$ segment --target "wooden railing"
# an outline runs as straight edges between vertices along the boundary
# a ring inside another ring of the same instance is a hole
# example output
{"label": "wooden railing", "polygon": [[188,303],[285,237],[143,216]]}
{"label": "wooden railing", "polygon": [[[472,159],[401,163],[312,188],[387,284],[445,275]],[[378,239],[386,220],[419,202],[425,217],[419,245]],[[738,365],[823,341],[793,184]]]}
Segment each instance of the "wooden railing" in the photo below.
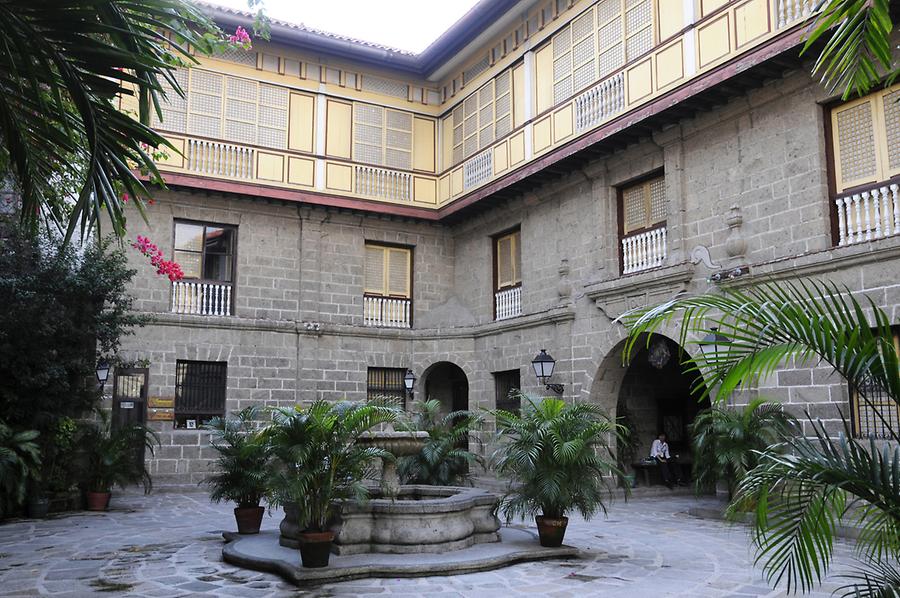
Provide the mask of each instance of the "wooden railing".
{"label": "wooden railing", "polygon": [[575,123],[576,131],[580,132],[593,127],[607,119],[611,116],[623,110],[625,106],[625,82],[624,73],[620,72],[592,87],[576,97],[574,101],[575,113]]}
{"label": "wooden railing", "polygon": [[355,190],[358,194],[377,198],[401,201],[411,201],[413,196],[412,189],[412,176],[406,173],[380,168],[364,166],[355,166]]}
{"label": "wooden railing", "polygon": [[520,316],[522,312],[521,307],[521,286],[517,286],[512,288],[501,290],[495,292],[495,320],[499,321],[515,317]]}
{"label": "wooden railing", "polygon": [[792,25],[797,21],[809,17],[815,9],[817,4],[816,0],[777,0],[778,9],[777,18],[777,27],[782,28],[788,25]]}
{"label": "wooden railing", "polygon": [[463,168],[463,187],[467,190],[475,187],[491,178],[493,174],[493,150],[490,148],[474,156],[465,162]]}
{"label": "wooden railing", "polygon": [[411,328],[411,300],[406,298],[394,298],[369,295],[364,295],[364,325],[373,327],[406,328]]}
{"label": "wooden railing", "polygon": [[894,183],[884,185],[868,190],[838,198],[834,201],[837,210],[839,234],[838,242],[840,246],[855,244],[900,234],[900,185]]}
{"label": "wooden railing", "polygon": [[253,149],[217,142],[195,139],[188,139],[186,150],[186,168],[191,171],[243,179],[253,179],[254,150]]}
{"label": "wooden railing", "polygon": [[171,309],[172,313],[214,316],[225,316],[232,315],[232,284],[212,282],[210,283],[200,282],[177,281],[172,283],[172,300]]}
{"label": "wooden railing", "polygon": [[667,231],[665,225],[651,230],[627,236],[622,239],[623,273],[629,274],[655,268],[663,265],[667,256]]}

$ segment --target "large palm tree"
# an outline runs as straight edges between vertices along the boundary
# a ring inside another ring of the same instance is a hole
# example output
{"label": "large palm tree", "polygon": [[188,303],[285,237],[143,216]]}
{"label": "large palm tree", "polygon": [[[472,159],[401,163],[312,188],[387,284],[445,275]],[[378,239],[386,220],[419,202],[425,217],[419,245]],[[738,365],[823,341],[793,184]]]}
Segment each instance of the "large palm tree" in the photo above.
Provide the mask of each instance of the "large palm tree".
{"label": "large palm tree", "polygon": [[[123,193],[139,199],[148,195],[139,173],[159,178],[151,156],[155,148],[172,147],[149,126],[151,110],[159,111],[164,82],[183,95],[173,74],[174,68],[196,62],[188,48],[208,54],[218,39],[216,26],[193,4],[185,0],[0,0],[0,22],[3,26],[3,43],[0,47],[0,176],[14,180],[22,196],[21,215],[23,223],[34,230],[42,219],[65,231],[67,239],[79,229],[84,235],[105,211],[118,235],[124,234]],[[119,110],[117,97],[137,95],[137,115]]]}
{"label": "large palm tree", "polygon": [[[732,507],[756,503],[754,540],[758,558],[772,583],[786,582],[789,591],[808,591],[819,583],[828,570],[833,555],[835,531],[839,524],[852,521],[863,529],[857,543],[860,562],[843,591],[846,596],[900,596],[900,569],[896,565],[900,552],[900,455],[898,432],[885,417],[881,419],[891,439],[879,447],[874,438],[866,441],[853,438],[848,425],[836,439],[820,421],[811,421],[812,436],[786,436],[776,446],[759,454],[759,463],[741,482]],[[743,290],[726,288],[719,293],[677,299],[652,308],[637,310],[622,316],[630,332],[626,356],[634,351],[638,342],[675,318],[681,318],[681,345],[700,343],[711,325],[730,340],[718,342],[715,350],[690,358],[690,369],[701,372],[714,399],[721,400],[775,372],[788,358],[801,363],[828,364],[857,390],[860,400],[876,411],[875,393],[900,401],[900,367],[888,316],[868,298],[858,299],[847,290],[828,283],[803,281],[792,283],[766,283]]]}

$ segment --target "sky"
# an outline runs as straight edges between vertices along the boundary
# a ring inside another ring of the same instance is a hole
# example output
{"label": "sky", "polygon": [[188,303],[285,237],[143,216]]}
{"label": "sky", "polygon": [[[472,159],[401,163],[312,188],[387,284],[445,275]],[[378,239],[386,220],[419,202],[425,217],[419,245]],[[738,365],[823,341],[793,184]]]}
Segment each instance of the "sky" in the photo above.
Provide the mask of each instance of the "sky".
{"label": "sky", "polygon": [[[264,0],[265,12],[273,18],[294,23],[302,23],[311,27],[417,53],[422,51],[478,2],[475,0]],[[209,2],[242,10],[248,10],[246,0],[208,0]]]}

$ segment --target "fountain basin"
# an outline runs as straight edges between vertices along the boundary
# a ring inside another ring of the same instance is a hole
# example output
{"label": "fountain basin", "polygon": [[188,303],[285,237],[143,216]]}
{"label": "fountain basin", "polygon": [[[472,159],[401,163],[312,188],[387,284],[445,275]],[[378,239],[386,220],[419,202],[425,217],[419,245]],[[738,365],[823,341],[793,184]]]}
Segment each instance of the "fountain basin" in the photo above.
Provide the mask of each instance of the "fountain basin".
{"label": "fountain basin", "polygon": [[[462,549],[481,543],[499,542],[500,521],[496,516],[497,495],[478,488],[414,485],[403,485],[395,499],[381,498],[379,492],[374,492],[371,499],[363,503],[352,501],[345,503],[340,520],[333,528],[336,534],[332,552],[339,555],[350,555],[364,553],[438,553]],[[279,542],[282,546],[297,547],[298,526],[295,511],[286,509]]]}

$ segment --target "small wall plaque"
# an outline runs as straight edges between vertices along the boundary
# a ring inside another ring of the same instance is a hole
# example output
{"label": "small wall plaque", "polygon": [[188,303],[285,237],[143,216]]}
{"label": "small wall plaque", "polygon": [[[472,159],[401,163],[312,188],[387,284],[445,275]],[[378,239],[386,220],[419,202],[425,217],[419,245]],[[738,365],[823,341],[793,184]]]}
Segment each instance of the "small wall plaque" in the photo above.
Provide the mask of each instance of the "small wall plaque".
{"label": "small wall plaque", "polygon": [[174,409],[167,409],[149,408],[148,410],[147,417],[148,421],[174,421]]}
{"label": "small wall plaque", "polygon": [[150,397],[148,403],[148,408],[169,409],[174,409],[174,397],[168,397],[156,396],[154,397]]}

